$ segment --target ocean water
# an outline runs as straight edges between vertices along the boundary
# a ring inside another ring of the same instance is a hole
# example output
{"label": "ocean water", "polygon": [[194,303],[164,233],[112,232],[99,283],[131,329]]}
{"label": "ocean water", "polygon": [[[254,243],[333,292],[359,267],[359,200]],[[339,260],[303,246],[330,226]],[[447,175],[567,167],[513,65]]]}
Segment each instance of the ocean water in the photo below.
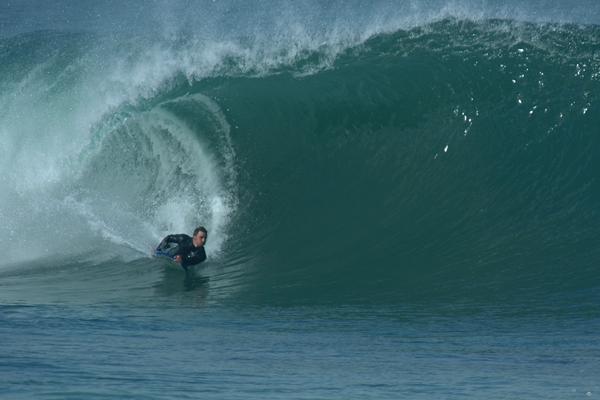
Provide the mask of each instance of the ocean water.
{"label": "ocean water", "polygon": [[[600,4],[595,1],[235,1],[22,1],[0,2],[0,398],[13,399],[432,399],[584,399],[600,397]],[[207,261],[187,273],[149,254],[166,233],[190,233],[198,224],[208,227]]]}

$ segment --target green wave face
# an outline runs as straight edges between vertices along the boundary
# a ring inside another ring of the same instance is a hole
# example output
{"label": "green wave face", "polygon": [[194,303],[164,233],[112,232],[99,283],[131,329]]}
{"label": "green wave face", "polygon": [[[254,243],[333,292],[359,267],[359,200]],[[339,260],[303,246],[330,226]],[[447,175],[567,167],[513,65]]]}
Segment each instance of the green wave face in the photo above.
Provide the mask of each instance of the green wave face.
{"label": "green wave face", "polygon": [[412,297],[513,295],[517,293],[551,294],[558,290],[593,288],[596,274],[599,190],[598,118],[599,65],[594,49],[600,37],[597,27],[517,25],[503,21],[469,22],[452,20],[374,38],[342,54],[331,68],[301,78],[288,73],[256,79],[242,78],[216,82],[205,90],[221,100],[235,126],[235,143],[246,164],[239,185],[244,198],[240,224],[248,238],[241,238],[240,253],[251,253],[257,261],[257,295],[307,298],[386,299]]}
{"label": "green wave face", "polygon": [[[599,27],[532,23],[499,19],[450,19],[292,50],[258,48],[244,41],[202,44],[193,37],[166,43],[113,41],[93,34],[32,33],[4,39],[0,45],[1,182],[6,189],[0,196],[0,234],[10,242],[6,264],[52,256],[92,255],[96,267],[116,255],[122,260],[140,260],[163,234],[190,231],[198,223],[207,225],[211,234],[207,249],[216,273],[213,286],[232,282],[236,295],[255,302],[296,303],[396,302],[410,300],[543,298],[597,290],[599,250],[600,90]],[[25,258],[23,241],[42,229],[46,234]]]}

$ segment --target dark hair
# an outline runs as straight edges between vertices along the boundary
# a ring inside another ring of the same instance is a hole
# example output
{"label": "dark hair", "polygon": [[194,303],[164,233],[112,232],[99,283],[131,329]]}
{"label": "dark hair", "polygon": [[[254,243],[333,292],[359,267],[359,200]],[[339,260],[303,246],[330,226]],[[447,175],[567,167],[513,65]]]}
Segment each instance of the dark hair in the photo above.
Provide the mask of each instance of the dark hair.
{"label": "dark hair", "polygon": [[207,229],[202,226],[200,226],[196,228],[193,233],[193,236],[196,236],[201,230],[205,235],[205,237],[207,241],[208,235]]}

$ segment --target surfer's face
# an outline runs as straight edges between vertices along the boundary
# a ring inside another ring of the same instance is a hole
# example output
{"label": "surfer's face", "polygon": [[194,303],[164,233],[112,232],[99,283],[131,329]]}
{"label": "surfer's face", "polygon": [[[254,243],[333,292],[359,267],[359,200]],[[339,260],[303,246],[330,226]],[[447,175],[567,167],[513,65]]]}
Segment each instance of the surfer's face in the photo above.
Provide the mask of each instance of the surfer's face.
{"label": "surfer's face", "polygon": [[206,241],[206,236],[204,232],[200,231],[193,237],[193,240],[194,246],[199,247],[204,245]]}

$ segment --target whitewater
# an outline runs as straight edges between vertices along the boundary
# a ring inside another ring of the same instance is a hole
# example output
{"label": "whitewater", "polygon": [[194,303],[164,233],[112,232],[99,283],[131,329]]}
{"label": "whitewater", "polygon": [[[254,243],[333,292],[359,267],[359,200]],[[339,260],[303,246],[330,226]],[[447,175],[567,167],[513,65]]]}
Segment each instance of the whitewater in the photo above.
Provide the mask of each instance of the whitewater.
{"label": "whitewater", "polygon": [[[359,2],[188,1],[78,2],[30,0],[0,4],[0,395],[10,399],[120,398],[378,398],[593,398],[599,394],[600,262],[600,8],[596,2],[392,1]],[[151,257],[152,250],[167,233],[191,233],[198,224],[208,227],[207,261],[188,273]]]}

